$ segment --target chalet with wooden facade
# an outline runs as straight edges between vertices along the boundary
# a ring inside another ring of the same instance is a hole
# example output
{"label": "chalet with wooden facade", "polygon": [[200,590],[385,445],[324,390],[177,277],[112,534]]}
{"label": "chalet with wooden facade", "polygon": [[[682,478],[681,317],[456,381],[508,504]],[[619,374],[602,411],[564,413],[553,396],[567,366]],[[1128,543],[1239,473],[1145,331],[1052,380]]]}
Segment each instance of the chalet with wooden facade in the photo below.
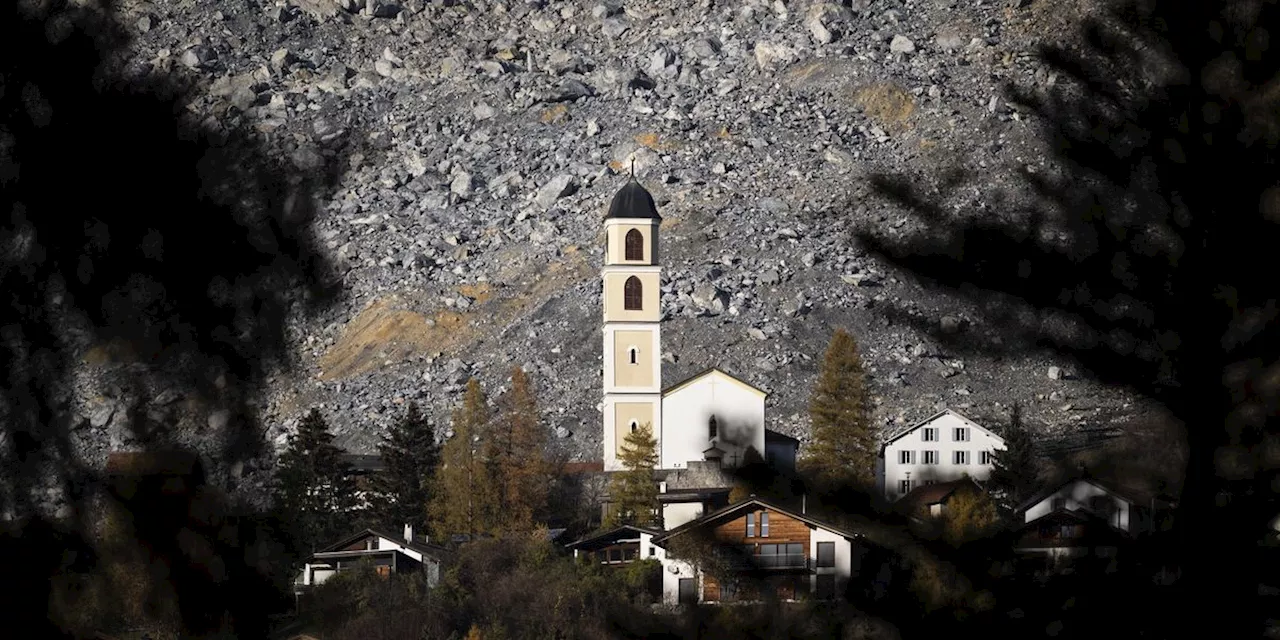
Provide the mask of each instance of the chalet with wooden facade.
{"label": "chalet with wooden facade", "polygon": [[424,538],[414,538],[412,527],[406,527],[402,537],[371,529],[364,530],[317,552],[309,558],[295,582],[295,587],[304,588],[321,584],[335,573],[370,564],[379,574],[386,575],[397,572],[422,571],[427,574],[429,585],[433,587],[438,584],[442,567],[450,554],[445,548],[427,542]]}
{"label": "chalet with wooden facade", "polygon": [[766,596],[760,589],[769,589],[780,599],[831,598],[842,592],[853,571],[855,551],[860,535],[756,498],[752,498],[707,514],[654,537],[652,543],[665,550],[663,561],[663,602],[670,604],[714,603],[757,600]]}

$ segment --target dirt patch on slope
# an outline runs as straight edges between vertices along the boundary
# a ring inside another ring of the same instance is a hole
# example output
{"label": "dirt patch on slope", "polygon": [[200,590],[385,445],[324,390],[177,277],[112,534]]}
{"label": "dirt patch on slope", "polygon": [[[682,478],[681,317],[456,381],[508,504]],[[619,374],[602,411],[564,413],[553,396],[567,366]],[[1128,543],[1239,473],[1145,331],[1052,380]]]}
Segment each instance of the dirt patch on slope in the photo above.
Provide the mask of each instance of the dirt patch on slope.
{"label": "dirt patch on slope", "polygon": [[454,354],[474,343],[496,333],[542,301],[589,276],[591,272],[582,253],[576,251],[567,254],[564,260],[535,268],[531,264],[519,278],[516,274],[502,280],[516,284],[508,286],[486,282],[460,285],[457,292],[472,299],[471,305],[464,311],[445,309],[428,312],[415,310],[411,301],[399,294],[376,299],[347,324],[341,337],[319,360],[321,380],[333,380],[353,377],[423,355]]}

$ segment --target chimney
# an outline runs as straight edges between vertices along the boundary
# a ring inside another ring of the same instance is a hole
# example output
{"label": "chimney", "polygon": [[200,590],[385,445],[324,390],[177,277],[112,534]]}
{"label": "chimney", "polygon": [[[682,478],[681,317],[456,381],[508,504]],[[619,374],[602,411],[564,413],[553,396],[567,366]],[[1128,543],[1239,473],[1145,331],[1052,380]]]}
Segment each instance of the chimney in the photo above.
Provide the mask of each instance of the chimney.
{"label": "chimney", "polygon": [[412,524],[405,524],[404,526],[403,535],[404,539],[409,542],[413,542],[414,538],[413,539],[414,530]]}

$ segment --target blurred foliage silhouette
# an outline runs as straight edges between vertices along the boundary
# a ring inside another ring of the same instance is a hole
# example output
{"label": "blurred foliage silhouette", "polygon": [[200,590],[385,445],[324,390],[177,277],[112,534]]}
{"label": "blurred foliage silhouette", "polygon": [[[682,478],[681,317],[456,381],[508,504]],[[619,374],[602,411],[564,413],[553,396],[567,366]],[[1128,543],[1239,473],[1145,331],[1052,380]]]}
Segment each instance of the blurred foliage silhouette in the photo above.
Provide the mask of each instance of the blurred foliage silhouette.
{"label": "blurred foliage silhouette", "polygon": [[[1163,620],[1173,625],[1211,612],[1216,635],[1258,638],[1267,615],[1259,581],[1274,567],[1273,551],[1260,545],[1280,507],[1276,423],[1280,371],[1274,251],[1280,236],[1280,188],[1275,170],[1280,129],[1280,60],[1268,32],[1280,23],[1280,8],[1271,0],[1179,3],[1128,0],[1112,3],[1085,24],[1084,47],[1046,47],[1040,55],[1065,81],[1050,89],[1009,88],[1009,99],[1040,122],[1049,155],[1047,166],[1027,169],[1007,189],[988,187],[976,202],[965,197],[993,177],[987,173],[955,173],[936,186],[923,176],[879,175],[873,179],[880,192],[915,217],[921,230],[898,237],[872,231],[859,234],[858,242],[934,285],[960,293],[986,309],[985,322],[1001,344],[970,334],[952,336],[921,326],[955,350],[1057,350],[1105,382],[1124,386],[1159,403],[1185,427],[1189,456],[1171,552],[1182,572],[1174,593],[1159,602],[1159,611],[1127,607],[1124,616],[1148,621],[1131,628],[1154,633]],[[1057,633],[1080,634],[1101,610],[1084,608],[1082,598]]]}
{"label": "blurred foliage silhouette", "polygon": [[[110,570],[110,563],[95,568],[95,550],[121,546],[121,536],[102,538],[92,530],[101,499],[125,508],[130,538],[158,581],[138,582],[176,594],[177,625],[193,638],[218,629],[251,638],[263,633],[268,608],[261,596],[278,592],[256,549],[280,547],[254,517],[231,517],[237,508],[197,475],[177,494],[163,484],[134,486],[126,496],[109,487],[86,439],[107,437],[83,433],[88,421],[77,412],[72,395],[88,347],[122,363],[113,372],[119,403],[113,425],[127,425],[129,446],[146,450],[176,449],[199,454],[212,471],[269,455],[251,405],[267,373],[287,366],[286,327],[291,314],[318,310],[335,297],[328,267],[310,235],[314,201],[332,187],[344,162],[340,145],[326,151],[322,166],[303,169],[273,159],[257,134],[194,122],[182,106],[192,82],[178,77],[134,72],[124,61],[125,36],[98,2],[8,2],[0,12],[0,241],[5,247],[0,269],[0,368],[3,372],[0,505],[7,521],[0,551],[11,562],[4,578],[8,622],[36,637],[56,637],[63,632],[49,616],[50,582],[37,577]],[[181,430],[174,415],[147,411],[142,401],[165,391],[227,416],[222,429]],[[124,598],[129,589],[98,589],[103,598]]]}

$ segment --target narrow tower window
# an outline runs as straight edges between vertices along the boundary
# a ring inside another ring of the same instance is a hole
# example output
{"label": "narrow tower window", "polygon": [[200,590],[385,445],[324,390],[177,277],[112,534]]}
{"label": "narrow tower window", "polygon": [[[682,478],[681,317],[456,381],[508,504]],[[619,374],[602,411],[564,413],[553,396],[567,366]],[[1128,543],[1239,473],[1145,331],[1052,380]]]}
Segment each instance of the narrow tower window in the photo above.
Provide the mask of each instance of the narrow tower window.
{"label": "narrow tower window", "polygon": [[624,310],[642,310],[642,305],[643,289],[641,281],[636,276],[631,276],[626,281],[624,285]]}
{"label": "narrow tower window", "polygon": [[630,229],[625,236],[625,260],[644,260],[644,242],[643,235],[636,229]]}
{"label": "narrow tower window", "polygon": [[709,432],[709,438],[716,438],[718,433],[718,426],[716,417],[712,415],[709,420],[708,426]]}
{"label": "narrow tower window", "polygon": [[633,419],[630,423],[630,431],[633,433],[637,431],[638,426],[638,422],[634,420]]}
{"label": "narrow tower window", "polygon": [[629,350],[629,356],[630,364],[634,365],[637,364],[638,356],[638,349],[632,346]]}

